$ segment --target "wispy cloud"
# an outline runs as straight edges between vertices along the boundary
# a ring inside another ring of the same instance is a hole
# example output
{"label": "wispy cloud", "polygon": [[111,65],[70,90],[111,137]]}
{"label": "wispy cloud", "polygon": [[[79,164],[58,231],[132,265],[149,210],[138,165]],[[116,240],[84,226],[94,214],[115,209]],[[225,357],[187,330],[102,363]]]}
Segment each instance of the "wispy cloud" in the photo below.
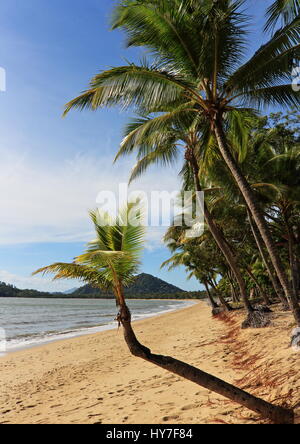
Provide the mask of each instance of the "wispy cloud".
{"label": "wispy cloud", "polygon": [[[98,157],[90,153],[86,155],[78,155],[71,159],[62,160],[61,163],[45,164],[38,164],[28,157],[16,155],[7,151],[0,154],[2,160],[0,180],[0,202],[1,212],[0,245],[25,243],[56,242],[78,242],[91,240],[93,232],[87,212],[96,206],[96,199],[100,191],[106,190],[117,192],[119,183],[127,183],[131,162],[113,166],[111,158]],[[163,174],[159,170],[154,170],[134,185],[134,189],[149,192],[155,190],[161,190],[172,191],[179,186],[178,181],[174,175]],[[148,230],[148,248],[160,247],[163,230],[154,228]]]}

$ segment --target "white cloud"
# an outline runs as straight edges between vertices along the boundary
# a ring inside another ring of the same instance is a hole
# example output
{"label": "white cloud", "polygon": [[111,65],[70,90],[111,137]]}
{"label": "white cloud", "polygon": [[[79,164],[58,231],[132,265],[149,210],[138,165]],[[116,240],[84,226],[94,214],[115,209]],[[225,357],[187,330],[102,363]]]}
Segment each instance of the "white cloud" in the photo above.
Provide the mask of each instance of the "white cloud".
{"label": "white cloud", "polygon": [[[39,164],[25,155],[21,156],[7,152],[0,152],[1,158],[0,193],[1,222],[0,231],[0,245],[26,243],[88,241],[93,235],[91,224],[87,214],[88,210],[96,207],[96,199],[99,192],[105,190],[117,192],[119,183],[126,183],[128,179],[130,168],[132,164],[128,161],[112,166],[112,159],[90,154],[86,155],[78,155],[71,159],[64,159],[60,163],[46,164]],[[179,188],[179,182],[173,170],[164,172],[154,169],[134,185],[134,189],[149,192],[155,190],[173,191]],[[147,248],[155,248],[161,245],[161,239],[164,230],[150,228],[148,235]]]}

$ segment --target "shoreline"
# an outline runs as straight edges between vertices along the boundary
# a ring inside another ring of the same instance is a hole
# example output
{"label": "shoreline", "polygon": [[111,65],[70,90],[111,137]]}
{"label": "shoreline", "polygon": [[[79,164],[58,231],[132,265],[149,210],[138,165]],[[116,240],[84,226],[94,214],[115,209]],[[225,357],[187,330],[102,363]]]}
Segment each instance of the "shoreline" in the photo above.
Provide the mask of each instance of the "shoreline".
{"label": "shoreline", "polygon": [[[122,330],[111,330],[100,333],[61,341],[12,353],[0,359],[0,378],[2,385],[0,396],[0,423],[5,424],[201,424],[249,424],[266,423],[255,414],[197,385],[169,373],[147,362],[131,356],[125,344]],[[211,318],[210,309],[204,301],[190,307],[142,320],[135,321],[134,328],[139,340],[154,352],[175,357],[238,386],[255,395],[279,404],[296,405],[300,395],[299,366],[300,354],[289,348],[289,330],[286,326],[292,323],[292,314],[276,311],[273,316],[274,327],[256,330],[240,330],[239,325],[244,316],[243,312],[229,314],[228,322]],[[296,412],[296,421],[300,424],[300,405]]]}
{"label": "shoreline", "polygon": [[[3,357],[0,353],[0,359],[13,353],[34,348],[41,347],[45,345],[63,341],[91,335],[118,329],[118,323],[114,320],[110,320],[112,321],[106,324],[87,327],[76,330],[63,331],[51,334],[47,336],[42,336],[39,338],[33,339],[26,344],[9,347],[5,352]],[[168,301],[182,303],[183,307],[176,307],[163,310],[160,311],[142,315],[135,319],[133,314],[133,323],[158,316],[184,309],[197,304],[199,301],[191,299],[190,300],[186,299],[168,299]],[[164,299],[150,299],[153,301],[164,302]],[[135,301],[149,301],[146,299],[135,299]]]}

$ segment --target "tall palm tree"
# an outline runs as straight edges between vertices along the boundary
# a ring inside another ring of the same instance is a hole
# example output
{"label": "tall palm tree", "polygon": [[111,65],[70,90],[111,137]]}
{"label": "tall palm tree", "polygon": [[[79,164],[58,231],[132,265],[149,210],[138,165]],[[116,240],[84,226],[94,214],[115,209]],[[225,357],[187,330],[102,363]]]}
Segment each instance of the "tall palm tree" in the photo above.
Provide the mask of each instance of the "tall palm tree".
{"label": "tall palm tree", "polygon": [[79,279],[96,287],[113,290],[119,310],[117,319],[123,327],[125,341],[130,351],[134,355],[158,366],[159,367],[193,382],[203,387],[213,391],[258,413],[265,418],[269,418],[275,422],[290,424],[294,422],[294,415],[293,411],[271,404],[231,385],[186,363],[167,356],[153,354],[150,349],[141,344],[135,334],[131,322],[131,315],[124,296],[124,286],[128,285],[134,278],[139,266],[139,257],[142,249],[144,229],[141,225],[141,211],[137,209],[135,205],[128,205],[115,220],[108,215],[98,211],[90,213],[96,232],[96,239],[89,244],[85,252],[76,258],[73,263],[56,263],[38,270],[33,274],[42,273],[55,273],[54,279]]}
{"label": "tall palm tree", "polygon": [[232,174],[247,204],[264,242],[283,289],[292,309],[296,322],[300,327],[300,307],[291,290],[289,281],[269,230],[268,224],[257,203],[251,188],[234,157],[226,134],[228,117],[238,109],[249,106],[259,108],[270,105],[283,106],[299,106],[300,96],[291,87],[289,77],[295,61],[300,56],[300,19],[299,15],[275,33],[267,43],[261,46],[247,62],[243,63],[247,38],[247,18],[241,9],[245,4],[246,0],[183,0],[124,0],[115,10],[113,26],[124,30],[128,36],[128,45],[144,47],[151,51],[156,62],[151,65],[143,64],[139,66],[132,64],[111,69],[98,74],[91,82],[90,89],[66,105],[66,113],[73,108],[87,108],[96,109],[103,106],[120,105],[127,108],[134,106],[148,114],[152,112],[164,112],[176,104],[180,106],[189,104],[189,109],[201,117],[217,141],[219,151]]}
{"label": "tall palm tree", "polygon": [[[278,157],[274,154],[279,149],[282,153],[288,136],[289,145],[294,147],[295,141],[289,132],[280,127],[269,129],[259,127],[253,130],[249,139],[247,149],[239,163],[242,170],[255,193],[262,210],[266,215],[268,220],[271,220],[271,215],[278,206],[278,185],[286,190],[288,185],[292,180],[294,191],[294,197],[297,193],[295,186],[297,181],[298,173],[289,165],[284,165],[281,169],[272,167],[271,161]],[[287,303],[287,299],[283,296],[281,287],[269,261],[261,236],[254,222],[250,211],[244,200],[241,196],[231,176],[219,159],[215,159],[213,163],[208,169],[208,174],[212,182],[215,186],[211,194],[216,201],[217,205],[234,214],[234,205],[244,209],[244,216],[243,216],[245,227],[249,224],[250,228],[274,289],[281,301],[284,309],[288,308]],[[272,222],[272,230],[279,230]],[[273,147],[272,145],[275,141],[278,146]],[[238,221],[242,220],[240,214]]]}
{"label": "tall palm tree", "polygon": [[[286,147],[283,154],[278,155],[274,154],[266,164],[264,182],[265,187],[271,187],[273,192],[273,208],[277,210],[277,220],[283,228],[283,234],[287,240],[290,269],[293,290],[295,298],[298,298],[298,293],[299,283],[297,283],[298,268],[296,260],[295,241],[295,227],[299,226],[300,190],[299,171],[300,173],[300,151],[299,147]],[[269,179],[271,183],[268,183]]]}

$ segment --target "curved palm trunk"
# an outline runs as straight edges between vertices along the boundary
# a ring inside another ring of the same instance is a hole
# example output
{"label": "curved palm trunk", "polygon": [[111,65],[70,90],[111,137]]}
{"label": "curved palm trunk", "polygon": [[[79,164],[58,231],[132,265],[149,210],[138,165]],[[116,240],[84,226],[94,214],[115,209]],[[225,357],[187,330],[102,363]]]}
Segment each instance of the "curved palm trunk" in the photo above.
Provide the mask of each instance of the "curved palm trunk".
{"label": "curved palm trunk", "polygon": [[208,297],[209,300],[211,305],[212,309],[215,309],[219,308],[215,301],[214,300],[212,296],[207,282],[205,280],[204,285],[205,286]]}
{"label": "curved palm trunk", "polygon": [[214,125],[214,130],[218,145],[223,158],[232,174],[247,204],[255,222],[259,230],[279,279],[291,308],[297,324],[300,328],[300,307],[297,300],[291,290],[289,282],[278,254],[272,238],[266,221],[258,206],[254,195],[250,186],[232,155],[228,146],[221,119],[217,118],[213,121]]}
{"label": "curved palm trunk", "polygon": [[295,260],[294,243],[294,236],[288,222],[286,220],[286,226],[287,230],[288,240],[289,258],[291,271],[292,281],[292,285],[294,296],[297,300],[298,296],[298,290],[297,275],[296,277],[297,271],[297,265]]}
{"label": "curved palm trunk", "polygon": [[233,280],[230,272],[227,272],[227,277],[229,281],[231,290],[232,301],[235,303],[239,303],[240,301],[239,295],[237,293],[234,285],[234,281]]}
{"label": "curved palm trunk", "polygon": [[226,311],[230,311],[234,310],[232,308],[226,301],[222,295],[220,291],[219,292],[213,280],[211,280],[210,283],[214,290],[217,295],[218,298],[221,304]]}
{"label": "curved palm trunk", "polygon": [[[226,240],[222,232],[216,224],[210,212],[207,207],[206,203],[204,201],[204,208],[203,208],[205,220],[213,237],[219,248],[223,254],[235,277],[238,284],[243,302],[248,313],[252,313],[254,310],[248,298],[245,283],[233,253]],[[197,161],[195,157],[192,149],[187,149],[186,154],[186,158],[189,162],[192,167],[195,185],[195,191],[201,192],[202,190],[199,179],[199,169]],[[200,207],[202,207],[202,203],[199,198]]]}
{"label": "curved palm trunk", "polygon": [[161,368],[179,376],[209,390],[219,394],[259,414],[264,418],[270,419],[274,422],[280,424],[294,424],[294,411],[273,405],[242,390],[222,380],[200,370],[186,363],[168,356],[158,355],[152,353],[150,349],[141,344],[137,339],[131,324],[131,314],[126,304],[120,307],[120,312],[118,316],[118,321],[122,324],[124,332],[124,337],[131,354],[155,365]]}
{"label": "curved palm trunk", "polygon": [[[237,296],[236,291],[232,282],[230,282],[231,291],[232,299],[234,303],[239,303],[240,301]],[[251,293],[250,296],[251,298]]]}
{"label": "curved palm trunk", "polygon": [[250,212],[248,208],[247,207],[248,218],[251,229],[258,248],[264,264],[266,268],[274,289],[276,293],[281,301],[284,307],[288,307],[287,304],[287,299],[283,296],[281,287],[278,282],[277,277],[273,275],[267,256],[264,249],[264,245],[259,233],[258,232],[257,228],[254,223]]}
{"label": "curved palm trunk", "polygon": [[255,284],[261,297],[264,301],[266,305],[271,305],[271,302],[267,296],[256,278],[252,272],[247,268],[246,270],[248,274]]}

